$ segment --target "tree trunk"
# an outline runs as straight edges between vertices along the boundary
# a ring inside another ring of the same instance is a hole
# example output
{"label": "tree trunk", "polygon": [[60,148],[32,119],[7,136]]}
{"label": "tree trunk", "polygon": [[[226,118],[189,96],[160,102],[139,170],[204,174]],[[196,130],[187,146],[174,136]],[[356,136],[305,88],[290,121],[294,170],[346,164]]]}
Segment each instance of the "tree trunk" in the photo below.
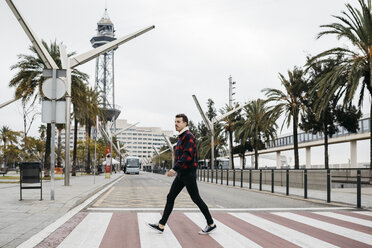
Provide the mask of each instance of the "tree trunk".
{"label": "tree trunk", "polygon": [[50,162],[51,144],[51,125],[49,122],[47,125],[46,142],[45,152],[44,163],[44,176],[46,177],[50,177],[51,161]]}
{"label": "tree trunk", "polygon": [[[86,172],[89,173],[91,172],[90,165],[91,160],[90,147],[90,136],[91,124],[89,119],[88,118],[86,125],[86,137],[87,151],[87,155],[86,168]],[[113,154],[113,152],[111,152],[111,157]]]}
{"label": "tree trunk", "polygon": [[329,163],[328,142],[328,133],[327,124],[324,124],[324,157],[325,169],[328,169],[329,167]]}
{"label": "tree trunk", "polygon": [[257,140],[253,141],[255,142],[255,169],[258,169],[258,141]]}
{"label": "tree trunk", "polygon": [[77,162],[77,141],[78,135],[77,137],[78,131],[78,121],[75,115],[74,122],[74,135],[73,152],[73,157],[72,172],[72,176],[76,176]]}
{"label": "tree trunk", "polygon": [[299,169],[299,162],[298,145],[298,133],[297,129],[298,125],[298,115],[297,110],[296,112],[293,116],[293,130],[294,148],[294,153],[295,165],[295,169]]}
{"label": "tree trunk", "polygon": [[230,152],[230,156],[231,164],[232,168],[230,169],[234,169],[235,168],[234,164],[233,153],[233,143],[232,139],[233,139],[232,131],[230,129],[229,131],[229,135],[230,149],[231,147]]}

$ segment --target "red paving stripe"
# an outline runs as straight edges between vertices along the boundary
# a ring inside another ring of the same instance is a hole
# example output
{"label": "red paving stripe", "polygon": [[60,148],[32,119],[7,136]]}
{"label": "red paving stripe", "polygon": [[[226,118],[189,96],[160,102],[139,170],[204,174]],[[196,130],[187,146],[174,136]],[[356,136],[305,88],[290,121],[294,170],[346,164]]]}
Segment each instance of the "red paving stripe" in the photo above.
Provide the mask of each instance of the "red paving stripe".
{"label": "red paving stripe", "polygon": [[172,213],[167,223],[170,229],[173,233],[183,248],[189,247],[191,248],[195,248],[222,247],[218,242],[208,235],[201,235],[197,233],[202,229],[198,226],[182,213]]}
{"label": "red paving stripe", "polygon": [[59,246],[62,242],[73,230],[77,225],[81,223],[82,220],[86,217],[88,213],[86,212],[80,212],[78,213],[72,217],[56,230],[52,233],[35,247],[38,248],[54,248]]}
{"label": "red paving stripe", "polygon": [[259,245],[263,247],[286,247],[284,248],[300,247],[288,241],[277,236],[262,229],[240,219],[236,217],[226,213],[213,213],[213,217],[222,223],[236,231]]}
{"label": "red paving stripe", "polygon": [[349,216],[352,217],[358,218],[364,220],[372,221],[372,216],[365,215],[357,213],[350,211],[337,211],[334,213],[336,213]]}
{"label": "red paving stripe", "polygon": [[104,248],[112,248],[129,247],[133,248],[140,247],[140,239],[139,235],[138,224],[137,213],[133,212],[126,212],[122,213],[113,213],[109,224],[99,247]]}
{"label": "red paving stripe", "polygon": [[313,237],[324,241],[340,247],[359,247],[357,248],[372,247],[367,244],[350,239],[343,236],[316,228],[290,219],[273,214],[269,213],[256,213],[256,215],[260,217],[295,230]]}
{"label": "red paving stripe", "polygon": [[295,211],[297,212],[292,212],[296,214],[297,214],[311,218],[329,223],[343,227],[351,229],[357,231],[369,234],[372,234],[372,228],[370,227],[365,226],[341,220],[330,217],[324,216],[309,212]]}

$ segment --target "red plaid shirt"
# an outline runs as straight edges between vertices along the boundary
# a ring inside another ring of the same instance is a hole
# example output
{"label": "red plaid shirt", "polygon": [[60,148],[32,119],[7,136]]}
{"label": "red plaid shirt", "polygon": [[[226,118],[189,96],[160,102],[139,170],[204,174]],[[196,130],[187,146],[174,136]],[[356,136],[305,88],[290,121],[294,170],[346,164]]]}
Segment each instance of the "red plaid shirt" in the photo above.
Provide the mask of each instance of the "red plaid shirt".
{"label": "red plaid shirt", "polygon": [[197,167],[197,163],[198,159],[197,154],[197,149],[194,135],[189,131],[187,130],[179,136],[179,137],[175,150],[175,166],[172,168],[180,174],[188,172],[195,172]]}

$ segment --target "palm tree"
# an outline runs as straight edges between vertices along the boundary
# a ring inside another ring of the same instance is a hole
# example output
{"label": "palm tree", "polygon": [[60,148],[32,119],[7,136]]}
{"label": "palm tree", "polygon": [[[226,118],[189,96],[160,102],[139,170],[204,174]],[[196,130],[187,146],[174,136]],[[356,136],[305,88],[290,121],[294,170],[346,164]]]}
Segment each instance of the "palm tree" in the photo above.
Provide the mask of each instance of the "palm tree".
{"label": "palm tree", "polygon": [[[233,148],[233,132],[235,131],[234,124],[236,121],[240,119],[240,110],[228,116],[223,120],[224,122],[223,127],[225,131],[225,132],[229,137],[229,144],[231,149],[229,151],[229,159],[231,160],[231,164],[232,168],[230,169],[234,169]],[[227,113],[235,108],[239,107],[239,104],[235,104],[235,106],[231,107],[230,106],[226,104],[220,111],[222,115],[223,114]]]}
{"label": "palm tree", "polygon": [[276,130],[277,126],[276,122],[281,112],[276,111],[274,107],[268,107],[266,101],[258,99],[251,102],[247,105],[244,108],[246,118],[241,120],[236,123],[236,128],[235,136],[237,140],[242,140],[242,144],[244,147],[246,142],[250,142],[254,150],[255,154],[255,169],[258,169],[258,150],[263,149],[264,147],[264,142],[268,142],[276,138]]}
{"label": "palm tree", "polygon": [[273,102],[276,104],[275,109],[279,114],[285,112],[285,118],[283,122],[281,131],[286,121],[289,128],[291,121],[293,117],[293,124],[292,122],[293,130],[294,149],[295,165],[295,169],[299,169],[298,141],[298,126],[299,116],[300,110],[303,110],[307,89],[307,84],[304,78],[304,73],[300,68],[295,67],[293,71],[288,71],[288,80],[283,75],[279,73],[279,77],[283,86],[285,87],[285,92],[280,90],[271,88],[267,88],[262,90],[266,95],[268,97],[267,102]]}
{"label": "palm tree", "polygon": [[[335,35],[339,39],[343,38],[353,47],[347,48],[339,46],[325,51],[314,57],[308,64],[310,66],[318,60],[321,62],[325,61],[334,60],[339,57],[343,59],[328,73],[317,83],[319,101],[318,114],[327,106],[319,102],[327,103],[335,94],[339,94],[343,96],[345,106],[352,101],[359,87],[360,88],[358,105],[361,109],[366,89],[368,90],[370,96],[372,96],[372,7],[371,0],[358,0],[360,9],[352,7],[350,4],[346,4],[347,12],[342,11],[340,16],[334,16],[338,22],[320,26],[326,29],[319,33],[317,38],[329,35]],[[370,167],[372,170],[372,135],[370,138]],[[344,77],[348,79],[346,82],[338,79]],[[372,101],[370,104],[370,113],[372,113]],[[372,118],[370,118],[370,126],[372,126]]]}
{"label": "palm tree", "polygon": [[20,136],[20,132],[13,131],[7,126],[2,126],[0,129],[0,140],[2,141],[3,145],[3,164],[6,168],[7,164],[7,158],[8,152],[7,148],[8,142],[11,146],[12,145],[18,141],[18,137]]}
{"label": "palm tree", "polygon": [[91,130],[92,126],[96,124],[96,116],[103,116],[101,109],[99,107],[99,92],[95,91],[95,89],[91,88],[89,88],[86,93],[86,104],[84,110],[83,108],[85,124],[86,132],[87,151],[86,170],[89,174],[90,172],[90,166],[91,158],[90,151],[89,146],[90,148],[91,134]]}
{"label": "palm tree", "polygon": [[[12,71],[13,69],[19,70],[10,81],[9,86],[16,88],[15,97],[22,98],[22,101],[29,101],[34,95],[38,95],[39,99],[41,100],[43,96],[41,89],[42,84],[45,79],[42,75],[43,70],[45,67],[42,60],[33,46],[29,46],[29,50],[33,53],[30,55],[20,54],[18,57],[19,61],[15,64],[11,66]],[[42,43],[59,68],[61,68],[61,61],[60,57],[59,44],[55,41],[49,45],[43,40]],[[51,131],[51,125],[47,123],[47,133],[45,154],[44,165],[44,169],[46,169],[46,174],[48,177],[50,170],[50,153]],[[73,87],[75,81],[87,81],[88,75],[75,69],[71,73],[72,87]],[[68,56],[74,55],[76,53],[70,53]]]}

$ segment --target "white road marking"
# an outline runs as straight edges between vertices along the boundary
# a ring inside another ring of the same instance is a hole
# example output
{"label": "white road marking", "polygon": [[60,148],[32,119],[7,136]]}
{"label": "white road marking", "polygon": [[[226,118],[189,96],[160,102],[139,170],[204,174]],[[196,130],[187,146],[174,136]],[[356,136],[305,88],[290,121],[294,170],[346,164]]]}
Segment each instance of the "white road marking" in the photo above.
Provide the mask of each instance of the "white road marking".
{"label": "white road marking", "polygon": [[[237,232],[225,225],[218,221],[214,219],[214,221],[217,226],[217,228],[209,235],[224,247],[245,248],[245,247],[256,248],[262,247],[254,242]],[[186,216],[202,229],[206,226],[206,221],[204,217],[201,213],[185,213]]]}
{"label": "white road marking", "polygon": [[[278,212],[276,213],[275,214],[295,221],[312,226],[313,227],[330,232],[350,238],[367,244],[372,245],[372,235],[371,235],[357,231],[347,228],[339,226],[322,221],[317,220],[307,217],[296,214],[294,213]],[[322,246],[317,246],[320,247]]]}
{"label": "white road marking", "polygon": [[146,223],[157,223],[161,217],[160,213],[137,213],[138,219],[139,232],[140,236],[141,248],[145,248],[149,247],[154,248],[160,247],[158,248],[170,247],[174,248],[181,247],[177,239],[167,225],[163,233],[157,233],[156,231],[152,230],[148,227]]}
{"label": "white road marking", "polygon": [[287,227],[265,219],[254,215],[249,213],[229,213],[232,215],[260,228],[275,235],[295,244],[301,247],[306,247],[310,248],[315,247],[320,247],[324,248],[329,247],[333,247],[331,248],[338,247],[331,244],[310,236],[295,230]]}
{"label": "white road marking", "polygon": [[314,213],[325,216],[330,217],[341,220],[357,224],[369,227],[372,227],[372,221],[365,220],[361,219],[362,217],[361,218],[357,218],[341,214],[337,213],[329,212],[314,212]]}
{"label": "white road marking", "polygon": [[81,204],[74,208],[58,219],[53,223],[48,226],[35,235],[30,238],[18,246],[18,248],[26,248],[33,247],[40,243],[41,242],[53,232],[62,225],[68,220],[83,209],[92,202],[98,197],[102,194],[109,189],[120,180],[123,176],[118,177],[120,178],[115,179],[115,181],[89,198]]}
{"label": "white road marking", "polygon": [[61,243],[58,247],[59,248],[84,247],[94,248],[99,246],[106,231],[113,213],[90,213],[84,218],[82,222],[77,225],[74,229]]}

